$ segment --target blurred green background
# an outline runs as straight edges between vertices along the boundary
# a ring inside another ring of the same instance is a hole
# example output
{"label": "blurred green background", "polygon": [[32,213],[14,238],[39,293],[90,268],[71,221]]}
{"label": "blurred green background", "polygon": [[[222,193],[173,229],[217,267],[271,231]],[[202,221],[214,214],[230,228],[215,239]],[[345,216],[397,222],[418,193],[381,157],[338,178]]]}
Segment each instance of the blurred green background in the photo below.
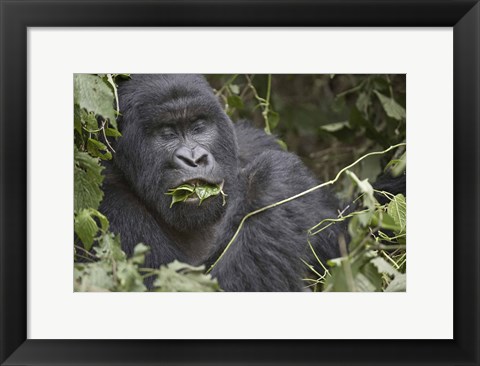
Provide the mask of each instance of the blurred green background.
{"label": "blurred green background", "polygon": [[[271,75],[261,74],[246,74],[215,75],[211,74],[206,77],[224,104],[225,109],[234,122],[240,119],[252,120],[253,124],[277,136],[281,145],[299,155],[320,180],[325,181],[333,178],[340,169],[370,151],[380,150],[406,140],[406,74],[361,75],[343,74],[304,75],[280,74]],[[358,176],[373,182],[393,155],[388,155],[381,158],[375,157],[367,159],[354,169]],[[344,191],[351,185],[341,183],[336,189],[340,197],[347,198],[351,192]],[[265,115],[265,106],[269,109]]]}

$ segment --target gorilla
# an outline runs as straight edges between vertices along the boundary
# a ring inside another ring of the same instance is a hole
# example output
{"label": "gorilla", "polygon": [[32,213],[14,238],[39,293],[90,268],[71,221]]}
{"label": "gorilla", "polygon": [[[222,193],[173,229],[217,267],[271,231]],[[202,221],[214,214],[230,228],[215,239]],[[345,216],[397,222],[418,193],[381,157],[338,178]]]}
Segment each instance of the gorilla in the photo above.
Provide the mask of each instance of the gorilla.
{"label": "gorilla", "polygon": [[[115,153],[112,161],[107,163],[103,188],[105,195],[100,209],[109,219],[112,232],[120,234],[122,246],[127,255],[131,255],[136,244],[142,242],[150,247],[145,266],[155,268],[176,260],[193,265],[204,265],[208,267],[217,260],[234,234],[241,220],[247,213],[289,197],[319,184],[312,174],[297,156],[282,149],[273,137],[243,121],[233,123],[224,111],[208,82],[201,75],[157,75],[138,74],[121,83],[118,89],[119,104],[122,115],[119,122],[122,135],[115,144]],[[335,200],[327,191],[321,189],[248,218],[236,239],[210,273],[225,291],[304,291],[307,284],[301,280],[309,270],[302,260],[312,265],[318,262],[307,241],[307,229],[324,219],[337,217]],[[220,195],[208,198],[199,205],[199,200],[192,197],[171,207],[171,196],[165,195],[168,190],[188,182],[201,182],[220,185],[227,196],[224,204]],[[338,256],[338,236],[345,229],[340,225],[332,225],[320,234],[309,238],[317,256],[322,262]],[[323,272],[321,265],[316,271]]]}

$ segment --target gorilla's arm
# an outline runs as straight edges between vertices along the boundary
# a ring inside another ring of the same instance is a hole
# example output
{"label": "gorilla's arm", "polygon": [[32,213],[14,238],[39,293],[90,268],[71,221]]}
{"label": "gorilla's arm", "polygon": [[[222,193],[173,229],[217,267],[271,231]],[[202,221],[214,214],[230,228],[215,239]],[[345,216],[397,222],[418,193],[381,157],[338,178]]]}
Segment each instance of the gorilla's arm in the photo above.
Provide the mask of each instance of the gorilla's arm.
{"label": "gorilla's arm", "polygon": [[[212,275],[218,278],[222,288],[228,291],[301,291],[305,285],[302,281],[302,275],[308,271],[302,259],[313,265],[317,262],[307,244],[307,230],[324,218],[335,218],[337,215],[323,191],[319,190],[305,196],[258,214],[247,219],[237,238],[212,271]],[[267,150],[256,157],[242,172],[240,185],[245,189],[234,202],[228,202],[235,207],[232,211],[236,217],[228,218],[227,222],[231,223],[226,236],[224,246],[233,235],[244,215],[257,209],[282,200],[312,187],[318,184],[300,160],[293,154],[281,151]],[[318,255],[325,260],[338,256],[336,239],[342,227],[333,225],[320,235],[310,238]]]}

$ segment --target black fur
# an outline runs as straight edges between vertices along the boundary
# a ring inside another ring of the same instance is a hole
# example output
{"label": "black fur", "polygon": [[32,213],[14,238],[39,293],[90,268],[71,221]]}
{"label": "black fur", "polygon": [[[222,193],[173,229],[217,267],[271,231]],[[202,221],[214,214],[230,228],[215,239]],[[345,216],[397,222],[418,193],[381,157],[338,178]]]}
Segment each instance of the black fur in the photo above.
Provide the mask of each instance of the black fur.
{"label": "black fur", "polygon": [[[272,137],[244,122],[233,124],[224,112],[205,79],[197,75],[134,75],[119,86],[119,102],[122,115],[120,125],[123,136],[118,139],[113,163],[107,164],[104,185],[105,196],[100,209],[109,218],[112,231],[120,234],[123,248],[130,255],[136,243],[143,242],[152,249],[146,259],[146,266],[156,268],[175,259],[194,265],[204,264],[208,266],[216,260],[234,233],[245,214],[313,187],[318,183],[296,155],[283,151]],[[320,189],[311,194],[251,217],[246,222],[237,239],[211,272],[225,291],[302,291],[306,284],[301,280],[308,270],[301,258],[312,264],[316,262],[308,245],[306,230],[323,219],[336,217],[335,204],[325,190]],[[196,203],[178,203],[169,209],[171,198],[164,193],[180,183],[198,176],[213,183],[224,181],[224,191],[228,195],[226,205],[222,207],[222,198],[218,196],[205,200],[200,206]],[[317,254],[323,261],[338,256],[338,236],[341,226],[334,225],[312,239]],[[199,162],[191,163],[189,154]]]}

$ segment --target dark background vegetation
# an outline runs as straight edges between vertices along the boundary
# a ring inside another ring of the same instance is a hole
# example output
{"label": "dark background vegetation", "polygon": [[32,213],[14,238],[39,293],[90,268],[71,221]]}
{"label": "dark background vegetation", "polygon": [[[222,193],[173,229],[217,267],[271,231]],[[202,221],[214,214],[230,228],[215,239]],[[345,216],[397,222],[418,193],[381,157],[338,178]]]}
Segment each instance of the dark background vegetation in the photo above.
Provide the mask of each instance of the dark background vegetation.
{"label": "dark background vegetation", "polygon": [[[289,151],[296,153],[321,181],[331,180],[340,169],[370,151],[380,150],[404,141],[406,137],[405,119],[401,112],[396,114],[393,106],[389,117],[376,93],[389,97],[401,107],[406,109],[406,74],[386,75],[335,75],[331,74],[315,75],[297,75],[281,74],[271,76],[271,96],[270,100],[272,113],[270,130],[285,144]],[[266,96],[269,82],[268,75],[207,75],[207,79],[222,97],[225,104],[232,102],[226,109],[233,120],[248,119],[261,128],[265,128],[265,121],[253,91],[249,84],[249,78],[261,98]],[[370,158],[362,162],[352,170],[373,183],[392,155],[382,157]],[[351,195],[343,191],[337,187],[337,191],[345,199]],[[233,90],[224,85],[234,85]]]}
{"label": "dark background vegetation", "polygon": [[[312,235],[319,235],[328,226],[343,222],[348,223],[348,236],[339,240],[342,256],[329,261],[324,273],[315,272],[303,279],[306,287],[314,291],[406,291],[406,200],[404,195],[379,188],[374,183],[379,176],[406,180],[406,75],[286,75],[232,75],[205,75],[232,120],[247,119],[267,133],[275,135],[280,146],[298,155],[321,181],[332,186],[319,189],[331,189],[341,201],[337,217],[320,222],[312,228],[306,228],[306,243]],[[139,243],[132,258],[127,258],[121,248],[121,238],[110,232],[108,218],[97,210],[103,197],[101,186],[103,180],[101,160],[111,160],[114,153],[109,141],[122,137],[115,118],[122,113],[117,108],[116,88],[121,79],[129,78],[128,74],[75,74],[74,120],[75,180],[75,243],[74,247],[75,269],[75,291],[146,291],[143,278],[155,276],[155,291],[219,291],[218,282],[205,273],[206,269],[177,262],[158,268],[143,268],[143,263],[148,244]],[[361,158],[357,164],[344,168]],[[312,270],[311,263],[304,264]],[[338,180],[332,181],[340,173]]]}

